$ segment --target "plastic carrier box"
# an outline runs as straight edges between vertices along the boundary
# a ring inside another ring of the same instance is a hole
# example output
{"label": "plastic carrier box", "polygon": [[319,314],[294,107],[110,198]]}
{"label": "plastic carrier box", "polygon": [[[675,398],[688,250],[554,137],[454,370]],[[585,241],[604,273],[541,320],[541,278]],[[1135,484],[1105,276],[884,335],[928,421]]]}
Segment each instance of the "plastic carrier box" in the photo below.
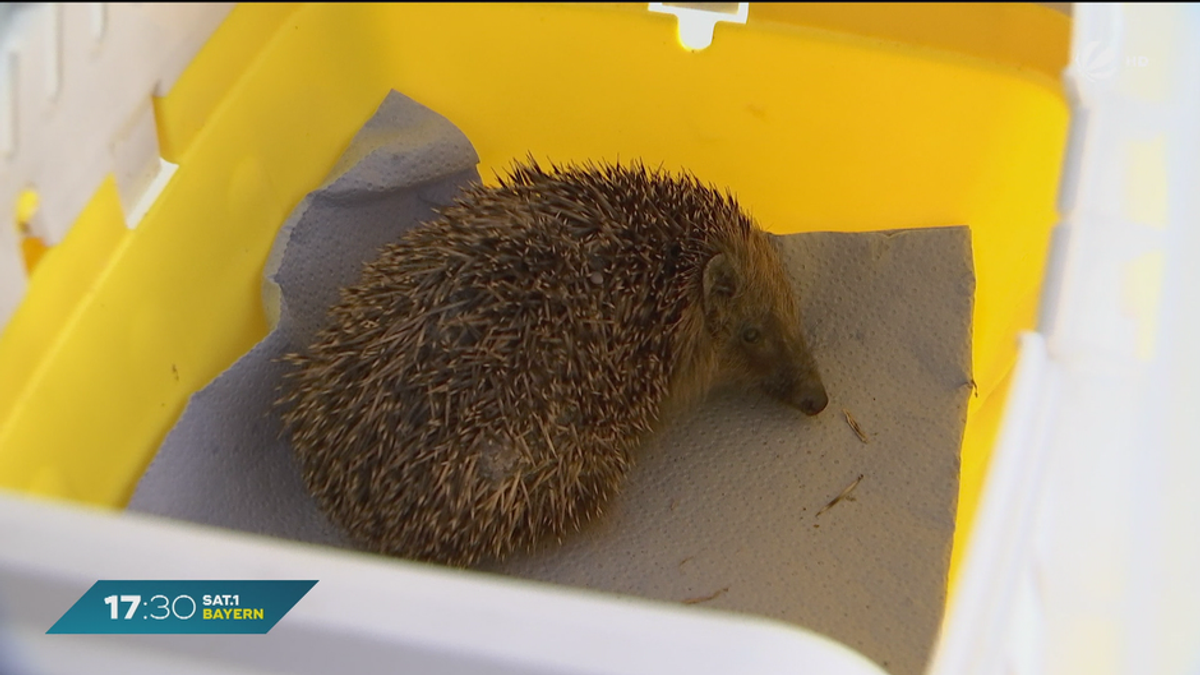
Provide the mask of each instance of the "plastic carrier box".
{"label": "plastic carrier box", "polygon": [[[977,278],[973,344],[975,384],[962,451],[961,485],[947,611],[929,673],[1200,673],[1200,427],[1194,420],[1200,392],[1200,9],[1193,5],[1074,5],[1067,12],[1033,4],[385,5],[90,5],[4,5],[0,19],[0,213],[0,397],[0,669],[32,666],[35,672],[382,672],[401,662],[411,672],[598,673],[882,672],[869,660],[828,638],[780,623],[326,550],[122,513],[135,484],[189,398],[259,340],[267,330],[258,290],[267,253],[282,219],[319,181],[390,88],[401,91],[453,120],[477,147],[483,177],[534,147],[558,159],[612,159],[617,149],[670,155],[707,179],[731,186],[774,231],[864,230],[960,223],[971,225]],[[46,636],[45,629],[97,578],[163,578],[310,578],[322,581],[271,635],[251,639],[222,636]],[[743,109],[746,91],[754,91],[770,114]],[[794,128],[825,129],[816,136],[783,133]]]}

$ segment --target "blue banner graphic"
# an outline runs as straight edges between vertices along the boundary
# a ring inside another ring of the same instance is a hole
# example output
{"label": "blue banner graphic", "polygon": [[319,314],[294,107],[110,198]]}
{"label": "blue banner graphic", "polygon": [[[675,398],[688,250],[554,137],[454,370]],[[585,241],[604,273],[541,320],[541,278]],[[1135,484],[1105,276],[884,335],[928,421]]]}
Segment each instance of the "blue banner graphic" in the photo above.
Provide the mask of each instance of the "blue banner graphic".
{"label": "blue banner graphic", "polygon": [[266,634],[318,581],[244,580],[216,580],[124,581],[102,580],[97,582],[46,632],[50,634]]}

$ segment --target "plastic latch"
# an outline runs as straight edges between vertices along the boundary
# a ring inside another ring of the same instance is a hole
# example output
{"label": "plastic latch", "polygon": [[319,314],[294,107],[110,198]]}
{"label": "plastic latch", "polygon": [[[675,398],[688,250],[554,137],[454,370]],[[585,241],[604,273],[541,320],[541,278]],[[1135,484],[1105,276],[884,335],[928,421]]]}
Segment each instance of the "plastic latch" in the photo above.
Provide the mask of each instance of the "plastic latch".
{"label": "plastic latch", "polygon": [[678,22],[678,34],[680,42],[685,48],[695,51],[703,50],[711,45],[716,23],[725,22],[745,24],[748,16],[748,3],[649,3],[649,11],[676,15]]}

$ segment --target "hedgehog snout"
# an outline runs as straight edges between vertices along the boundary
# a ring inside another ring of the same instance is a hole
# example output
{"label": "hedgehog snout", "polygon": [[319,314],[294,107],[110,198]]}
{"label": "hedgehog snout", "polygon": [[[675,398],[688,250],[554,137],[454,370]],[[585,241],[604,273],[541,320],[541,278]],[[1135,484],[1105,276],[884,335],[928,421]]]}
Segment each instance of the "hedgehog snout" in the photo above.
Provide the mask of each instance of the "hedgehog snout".
{"label": "hedgehog snout", "polygon": [[764,387],[767,393],[811,416],[815,416],[824,410],[828,404],[828,395],[819,377],[815,373],[802,376],[794,372],[784,371],[767,381]]}
{"label": "hedgehog snout", "polygon": [[823,411],[828,405],[828,398],[826,390],[821,383],[817,381],[797,389],[796,395],[792,398],[792,403],[807,415],[814,416]]}

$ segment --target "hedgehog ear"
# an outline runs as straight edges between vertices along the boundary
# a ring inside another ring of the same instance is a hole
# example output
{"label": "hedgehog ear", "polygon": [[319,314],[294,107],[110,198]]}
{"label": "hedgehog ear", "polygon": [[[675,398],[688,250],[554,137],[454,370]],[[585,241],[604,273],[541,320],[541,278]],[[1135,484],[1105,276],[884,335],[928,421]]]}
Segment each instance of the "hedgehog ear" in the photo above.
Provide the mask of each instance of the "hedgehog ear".
{"label": "hedgehog ear", "polygon": [[703,283],[703,290],[706,303],[711,307],[714,300],[732,298],[736,293],[740,282],[737,272],[732,264],[724,254],[716,254],[707,264],[704,270]]}

